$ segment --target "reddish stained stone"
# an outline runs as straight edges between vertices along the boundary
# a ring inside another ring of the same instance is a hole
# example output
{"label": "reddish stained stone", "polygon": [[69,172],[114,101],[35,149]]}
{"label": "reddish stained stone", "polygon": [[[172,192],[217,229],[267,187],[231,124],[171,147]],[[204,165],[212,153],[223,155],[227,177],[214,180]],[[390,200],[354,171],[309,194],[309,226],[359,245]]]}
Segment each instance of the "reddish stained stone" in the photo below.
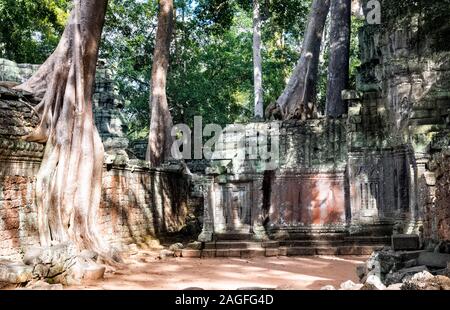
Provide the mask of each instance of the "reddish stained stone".
{"label": "reddish stained stone", "polygon": [[345,198],[343,181],[338,181],[331,179],[316,177],[303,180],[293,179],[287,179],[280,181],[273,187],[272,199],[271,220],[277,219],[289,224],[294,224],[301,223],[306,225],[315,224],[333,224],[342,223],[345,219]]}

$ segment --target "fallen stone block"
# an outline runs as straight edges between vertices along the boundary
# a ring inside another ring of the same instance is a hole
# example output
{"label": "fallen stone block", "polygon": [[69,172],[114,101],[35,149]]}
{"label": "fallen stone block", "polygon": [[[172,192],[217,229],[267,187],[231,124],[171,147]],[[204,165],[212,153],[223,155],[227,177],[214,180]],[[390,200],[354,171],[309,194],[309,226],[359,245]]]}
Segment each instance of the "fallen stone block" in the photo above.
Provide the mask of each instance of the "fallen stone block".
{"label": "fallen stone block", "polygon": [[363,284],[357,284],[350,280],[347,281],[340,284],[340,290],[358,290],[362,288],[363,286]]}
{"label": "fallen stone block", "polygon": [[176,244],[172,244],[169,248],[170,251],[173,251],[182,250],[184,247],[182,243],[174,243]]}
{"label": "fallen stone block", "polygon": [[405,281],[404,282],[401,289],[404,290],[440,290],[440,284],[433,281],[434,277],[432,274],[426,271],[424,271],[414,275],[409,279]]}
{"label": "fallen stone block", "polygon": [[448,276],[447,268],[443,268],[445,269],[434,270],[431,272],[433,275],[437,275]]}
{"label": "fallen stone block", "polygon": [[416,274],[423,272],[428,272],[428,268],[425,266],[415,266],[417,267],[406,268],[399,270],[399,271],[387,274],[386,277],[385,281],[387,285],[395,284],[397,283],[401,283],[407,279],[412,277]]}
{"label": "fallen stone block", "polygon": [[103,279],[106,270],[106,266],[98,264],[90,260],[85,260],[79,256],[74,262],[73,266],[66,270],[62,273],[54,277],[50,277],[53,281],[57,283],[61,283],[65,285],[78,285],[84,283],[85,281],[89,281]]}
{"label": "fallen stone block", "polygon": [[24,288],[20,288],[20,289],[25,290],[63,290],[64,288],[62,284],[50,284],[46,282],[42,281],[39,281],[32,283]]}
{"label": "fallen stone block", "polygon": [[85,280],[94,280],[103,279],[106,269],[104,266],[98,265],[90,265],[84,268],[83,278]]}
{"label": "fallen stone block", "polygon": [[202,248],[202,242],[195,241],[195,242],[190,243],[187,245],[187,249],[196,250],[201,250]]}
{"label": "fallen stone block", "polygon": [[13,262],[5,260],[0,260],[0,282],[3,282],[13,284],[17,284],[29,282],[33,279],[33,267],[26,265],[22,263]]}
{"label": "fallen stone block", "polygon": [[418,260],[416,259],[412,259],[410,260],[409,260],[403,263],[403,268],[410,268],[414,267],[418,265]]}
{"label": "fallen stone block", "polygon": [[416,251],[405,251],[397,252],[401,260],[405,262],[413,259],[417,259],[421,253],[426,252],[428,251],[424,250],[418,250]]}
{"label": "fallen stone block", "polygon": [[[27,250],[24,256],[23,260],[26,265],[34,266],[38,265],[42,266],[42,272],[37,272],[35,267],[34,274],[40,277],[52,277],[51,273],[52,274],[56,274],[64,271],[67,266],[71,264],[71,262],[77,255],[77,251],[76,246],[70,243],[64,243],[60,244],[47,247],[33,247]],[[50,271],[55,270],[54,273]]]}
{"label": "fallen stone block", "polygon": [[379,277],[375,275],[369,275],[362,289],[365,287],[370,288],[377,290],[385,290],[386,288],[386,286],[384,285]]}
{"label": "fallen stone block", "polygon": [[418,260],[418,264],[421,265],[425,265],[431,267],[442,268],[446,268],[448,263],[450,262],[450,254],[437,253],[431,252],[424,252],[419,255]]}
{"label": "fallen stone block", "polygon": [[396,235],[392,235],[392,247],[394,251],[409,250],[416,250],[420,249],[420,243],[419,236],[417,235],[400,234]]}
{"label": "fallen stone block", "polygon": [[393,269],[400,264],[401,264],[401,259],[399,255],[396,252],[392,251],[380,251],[378,256],[378,260],[380,264],[380,272],[384,274],[388,273]]}

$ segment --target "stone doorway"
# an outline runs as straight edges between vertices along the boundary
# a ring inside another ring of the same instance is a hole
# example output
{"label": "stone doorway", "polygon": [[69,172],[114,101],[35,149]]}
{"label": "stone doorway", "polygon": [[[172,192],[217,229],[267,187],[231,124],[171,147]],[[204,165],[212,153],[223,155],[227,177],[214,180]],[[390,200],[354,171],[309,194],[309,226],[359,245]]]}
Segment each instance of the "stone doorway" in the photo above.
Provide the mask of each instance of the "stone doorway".
{"label": "stone doorway", "polygon": [[236,183],[234,184],[228,184],[219,187],[219,192],[218,194],[222,196],[221,198],[222,204],[218,207],[224,212],[217,212],[218,216],[223,218],[218,218],[218,221],[224,224],[219,226],[219,231],[226,233],[251,233],[251,199],[252,201],[250,183]]}

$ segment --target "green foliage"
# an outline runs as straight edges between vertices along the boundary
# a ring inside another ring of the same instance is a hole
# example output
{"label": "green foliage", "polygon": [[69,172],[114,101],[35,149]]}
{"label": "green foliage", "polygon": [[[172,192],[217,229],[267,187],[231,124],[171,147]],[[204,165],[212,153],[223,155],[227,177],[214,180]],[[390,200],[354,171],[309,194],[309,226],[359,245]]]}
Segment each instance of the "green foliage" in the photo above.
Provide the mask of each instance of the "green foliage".
{"label": "green foliage", "polygon": [[359,68],[361,64],[361,58],[359,46],[359,34],[360,28],[364,26],[364,21],[353,16],[352,17],[352,23],[350,47],[350,61],[349,68],[350,72],[349,89],[356,89],[356,78]]}
{"label": "green foliage", "polygon": [[113,69],[115,86],[125,104],[125,117],[127,121],[131,138],[143,138],[148,134],[149,114],[149,99],[151,70],[154,45],[154,37],[156,33],[157,17],[157,5],[155,1],[110,0],[105,23],[99,57],[107,60],[107,65]]}
{"label": "green foliage", "polygon": [[[231,123],[248,121],[252,118],[253,100],[252,25],[252,0],[246,0],[179,0],[175,2],[176,9],[176,24],[171,47],[171,60],[168,79],[168,97],[174,122],[192,124],[194,115],[203,116],[205,123],[217,123],[223,125]],[[112,65],[116,73],[115,81],[119,92],[124,98],[126,103],[126,118],[130,129],[129,134],[132,139],[144,138],[148,132],[149,117],[148,113],[149,91],[154,40],[156,28],[157,7],[154,1],[110,0],[100,57],[107,59],[108,65]],[[266,105],[278,98],[299,56],[299,46],[302,40],[301,33],[309,11],[310,0],[262,0],[263,8],[263,74]]]}
{"label": "green foliage", "polygon": [[175,121],[191,124],[195,115],[203,116],[205,122],[223,124],[232,123],[236,121],[246,121],[251,114],[252,78],[252,44],[251,19],[244,11],[237,11],[228,29],[223,29],[220,33],[214,32],[210,33],[203,31],[203,27],[195,22],[183,26],[179,22],[177,35],[178,39],[173,43],[181,46],[175,52],[172,58],[172,64],[168,81],[168,94],[172,109],[172,115]]}
{"label": "green foliage", "polygon": [[[205,123],[217,123],[223,125],[236,122],[250,121],[253,114],[252,8],[252,0],[175,0],[176,22],[171,47],[171,57],[168,80],[168,98],[174,122],[192,125],[194,115],[203,116]],[[115,85],[125,105],[125,117],[129,130],[130,139],[144,138],[148,135],[150,79],[157,20],[158,5],[156,0],[109,0],[108,8],[100,52],[100,56],[114,72]],[[0,0],[0,56],[20,62],[42,63],[55,47],[62,32],[68,16],[71,0]],[[266,106],[277,99],[282,92],[299,57],[308,15],[312,0],[260,0],[262,12],[262,41],[264,102]],[[321,61],[318,85],[318,101],[323,107],[325,101],[328,57],[325,39]],[[351,73],[352,86],[355,82],[355,73],[359,63],[357,29],[361,23],[353,19],[354,27],[352,38]]]}
{"label": "green foliage", "polygon": [[70,0],[0,0],[0,57],[7,58],[22,63],[42,63],[55,48],[63,31],[69,13]]}

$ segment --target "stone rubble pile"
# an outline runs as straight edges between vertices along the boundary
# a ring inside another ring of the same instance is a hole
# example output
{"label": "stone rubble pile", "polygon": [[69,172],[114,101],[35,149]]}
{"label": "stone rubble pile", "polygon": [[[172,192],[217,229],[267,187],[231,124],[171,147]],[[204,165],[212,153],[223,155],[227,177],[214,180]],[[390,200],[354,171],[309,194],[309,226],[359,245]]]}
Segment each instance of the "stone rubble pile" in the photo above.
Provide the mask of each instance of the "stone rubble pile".
{"label": "stone rubble pile", "polygon": [[[422,251],[413,247],[414,241],[410,238],[406,238],[404,243],[393,237],[393,247],[387,247],[380,251],[374,252],[364,264],[357,266],[356,273],[360,281],[358,284],[348,281],[341,284],[339,290],[450,290],[450,263],[449,242],[443,242],[437,245],[429,243]],[[336,289],[334,287],[327,286],[322,288],[322,290]],[[409,248],[407,251],[403,248]]]}
{"label": "stone rubble pile", "polygon": [[47,247],[36,247],[30,248],[26,251],[22,262],[14,262],[7,260],[0,260],[0,287],[15,285],[19,288],[32,289],[42,289],[47,290],[62,289],[62,285],[68,285],[79,284],[85,281],[91,280],[95,280],[103,278],[106,268],[97,262],[99,257],[96,253],[86,250],[78,253],[74,245],[68,243]]}

